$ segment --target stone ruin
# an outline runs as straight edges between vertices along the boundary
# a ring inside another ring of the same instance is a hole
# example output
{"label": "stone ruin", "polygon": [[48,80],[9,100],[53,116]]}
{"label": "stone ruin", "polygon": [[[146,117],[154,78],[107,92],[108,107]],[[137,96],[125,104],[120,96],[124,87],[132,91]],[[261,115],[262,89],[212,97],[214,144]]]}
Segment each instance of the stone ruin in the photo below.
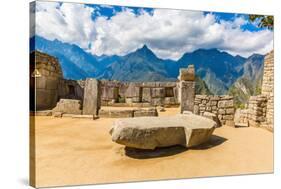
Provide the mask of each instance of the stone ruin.
{"label": "stone ruin", "polygon": [[219,125],[225,125],[234,126],[234,115],[235,111],[234,104],[233,96],[225,95],[216,96],[204,95],[197,95],[195,96],[194,107],[194,113],[198,115],[204,116],[204,113],[209,112],[215,114],[218,118],[220,122]]}
{"label": "stone ruin", "polygon": [[[55,117],[65,117],[94,119],[98,117],[115,118],[123,118],[115,121],[110,132],[113,141],[128,147],[143,149],[154,149],[158,147],[166,147],[176,145],[181,145],[188,148],[199,145],[209,140],[215,128],[223,125],[236,126],[263,126],[273,131],[273,51],[266,56],[264,64],[264,72],[261,95],[250,97],[247,108],[243,110],[235,110],[233,97],[226,95],[217,96],[207,95],[195,95],[195,70],[193,65],[189,65],[188,68],[180,69],[178,80],[174,82],[126,82],[103,80],[99,80],[92,78],[88,78],[85,80],[68,80],[63,78],[62,70],[57,59],[44,53],[36,51],[31,53],[30,76],[30,109],[35,112],[35,115],[52,115]],[[180,114],[168,117],[158,117],[157,107],[163,107],[180,106]],[[101,109],[101,106],[136,107],[133,109],[119,110],[109,109]]]}
{"label": "stone ruin", "polygon": [[[264,67],[264,72],[261,95],[250,97],[247,108],[242,110],[234,108],[234,101],[232,96],[224,95],[218,96],[214,95],[195,95],[195,71],[193,65],[189,65],[188,68],[180,69],[178,80],[173,82],[126,82],[106,80],[99,80],[92,78],[88,78],[85,80],[70,80],[64,79],[60,65],[57,59],[44,53],[37,51],[31,52],[30,77],[30,99],[31,111],[35,111],[37,115],[50,115],[58,111],[57,115],[65,114],[86,115],[105,117],[127,117],[158,116],[157,107],[167,107],[180,106],[180,112],[192,112],[198,115],[210,117],[215,117],[219,120],[218,125],[241,126],[263,126],[273,131],[273,51],[268,54],[265,58]],[[101,106],[130,107],[135,107],[134,109],[121,111],[115,110],[107,110],[101,109]]]}
{"label": "stone ruin", "polygon": [[[103,80],[99,80],[92,78],[88,78],[85,80],[70,80],[64,79],[60,65],[57,59],[44,53],[37,51],[33,51],[30,58],[31,62],[30,71],[31,75],[30,80],[30,90],[31,110],[39,114],[44,115],[50,114],[51,109],[53,113],[57,112],[65,114],[91,115],[96,116],[100,115],[104,117],[128,117],[151,116],[158,116],[156,106],[181,106],[181,112],[185,110],[193,111],[194,97],[195,94],[194,67],[190,66],[186,69],[181,69],[178,82],[126,82]],[[133,110],[121,112],[100,110],[102,106],[126,106],[139,107]],[[153,110],[151,107],[155,107]]]}

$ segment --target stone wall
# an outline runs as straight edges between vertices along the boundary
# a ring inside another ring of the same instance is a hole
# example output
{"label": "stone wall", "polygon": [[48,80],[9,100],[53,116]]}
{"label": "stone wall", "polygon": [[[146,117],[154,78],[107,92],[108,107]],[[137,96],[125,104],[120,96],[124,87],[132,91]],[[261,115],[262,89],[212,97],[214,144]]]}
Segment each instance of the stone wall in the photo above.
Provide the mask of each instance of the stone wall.
{"label": "stone wall", "polygon": [[262,87],[262,95],[265,95],[267,98],[266,117],[266,121],[267,127],[273,128],[274,110],[274,51],[272,51],[266,55],[264,62],[264,69]]}
{"label": "stone wall", "polygon": [[248,116],[249,126],[260,126],[264,124],[266,120],[266,111],[267,101],[267,97],[262,95],[257,95],[259,96],[251,96],[248,103],[248,111],[247,109]]}
{"label": "stone wall", "polygon": [[210,112],[216,114],[222,125],[223,124],[230,124],[234,119],[234,115],[235,111],[234,106],[233,96],[224,95],[220,96],[202,95],[196,95],[195,98],[194,104],[194,108],[193,112],[196,114],[201,115],[203,116],[204,112]]}
{"label": "stone wall", "polygon": [[59,99],[76,99],[81,100],[82,104],[83,102],[84,94],[85,80],[69,80],[61,79],[60,81],[59,79],[58,93]]}
{"label": "stone wall", "polygon": [[148,103],[153,106],[164,105],[175,105],[179,103],[177,98],[178,94],[177,82],[125,82],[115,81],[101,80],[101,95],[102,105],[113,105],[116,103],[125,103],[129,104],[136,103]]}
{"label": "stone wall", "polygon": [[35,82],[33,88],[34,86],[36,91],[35,94],[36,110],[40,110],[51,109],[56,106],[56,102],[59,100],[58,91],[59,81],[61,80],[63,76],[62,71],[60,65],[55,57],[49,56],[48,54],[42,53],[38,51],[33,51],[31,56],[34,56],[34,62],[31,62],[31,64],[34,64],[33,68],[31,71],[31,81],[33,78]]}

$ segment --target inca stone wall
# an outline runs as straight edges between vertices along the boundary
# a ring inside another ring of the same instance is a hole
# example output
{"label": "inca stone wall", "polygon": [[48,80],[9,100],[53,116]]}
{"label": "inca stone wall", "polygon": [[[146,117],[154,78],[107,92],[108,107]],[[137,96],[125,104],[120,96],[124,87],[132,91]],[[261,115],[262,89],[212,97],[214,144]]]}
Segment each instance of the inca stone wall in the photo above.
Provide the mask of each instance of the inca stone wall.
{"label": "inca stone wall", "polygon": [[262,95],[265,95],[267,98],[266,114],[266,118],[267,126],[271,128],[273,128],[274,110],[274,51],[272,51],[266,55],[264,62],[264,69],[262,87]]}
{"label": "inca stone wall", "polygon": [[267,97],[262,95],[257,95],[259,96],[251,96],[249,100],[247,113],[248,113],[249,126],[260,126],[266,122],[266,115],[267,107],[266,109],[267,103]]}
{"label": "inca stone wall", "polygon": [[153,106],[168,105],[175,105],[179,103],[177,98],[178,94],[177,82],[125,82],[115,81],[101,80],[101,101],[102,105],[113,105],[116,103],[124,103],[128,104],[139,103],[148,103]]}
{"label": "inca stone wall", "polygon": [[58,93],[59,99],[79,99],[83,103],[84,94],[85,80],[69,80],[61,79],[60,81],[59,79]]}
{"label": "inca stone wall", "polygon": [[58,90],[59,82],[63,77],[62,71],[60,65],[55,57],[49,56],[48,54],[42,53],[38,51],[34,51],[32,56],[34,56],[35,60],[33,64],[35,63],[34,69],[32,70],[31,71],[31,77],[36,79],[35,80],[35,86],[36,92],[35,94],[36,110],[40,110],[51,109],[56,106],[56,104],[59,98],[58,95]]}
{"label": "inca stone wall", "polygon": [[235,110],[234,107],[234,103],[233,96],[224,95],[220,96],[202,95],[197,95],[195,96],[194,107],[193,111],[195,114],[202,115],[203,117],[204,112],[210,112],[216,114],[221,123],[222,124],[226,124],[228,125],[233,124]]}

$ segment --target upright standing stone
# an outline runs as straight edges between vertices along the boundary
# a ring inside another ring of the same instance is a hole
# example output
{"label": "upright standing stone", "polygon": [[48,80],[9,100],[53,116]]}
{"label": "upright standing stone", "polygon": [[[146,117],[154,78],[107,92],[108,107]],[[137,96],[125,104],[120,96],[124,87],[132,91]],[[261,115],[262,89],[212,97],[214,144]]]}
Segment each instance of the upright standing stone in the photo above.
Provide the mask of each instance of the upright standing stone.
{"label": "upright standing stone", "polygon": [[98,115],[98,112],[100,108],[101,103],[100,86],[99,81],[95,79],[89,78],[90,79],[86,79],[84,91],[83,110],[83,114],[86,115]]}
{"label": "upright standing stone", "polygon": [[191,111],[193,112],[194,103],[195,95],[195,78],[194,67],[193,65],[189,65],[187,69],[180,69],[180,73],[179,80],[180,80],[179,85],[179,98],[181,114],[184,111]]}

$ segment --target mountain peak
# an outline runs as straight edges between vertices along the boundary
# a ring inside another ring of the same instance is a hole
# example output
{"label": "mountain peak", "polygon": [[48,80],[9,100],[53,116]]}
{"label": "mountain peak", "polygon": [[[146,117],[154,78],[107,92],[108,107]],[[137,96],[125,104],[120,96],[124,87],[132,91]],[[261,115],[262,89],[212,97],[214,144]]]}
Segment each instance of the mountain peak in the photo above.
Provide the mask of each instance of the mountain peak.
{"label": "mountain peak", "polygon": [[146,44],[145,43],[142,47],[137,50],[138,51],[142,51],[146,52],[147,51],[151,51],[152,53],[151,48],[150,50]]}
{"label": "mountain peak", "polygon": [[146,56],[148,58],[155,58],[156,56],[153,51],[149,48],[148,47],[145,43],[143,46],[135,51],[136,53],[142,56]]}

